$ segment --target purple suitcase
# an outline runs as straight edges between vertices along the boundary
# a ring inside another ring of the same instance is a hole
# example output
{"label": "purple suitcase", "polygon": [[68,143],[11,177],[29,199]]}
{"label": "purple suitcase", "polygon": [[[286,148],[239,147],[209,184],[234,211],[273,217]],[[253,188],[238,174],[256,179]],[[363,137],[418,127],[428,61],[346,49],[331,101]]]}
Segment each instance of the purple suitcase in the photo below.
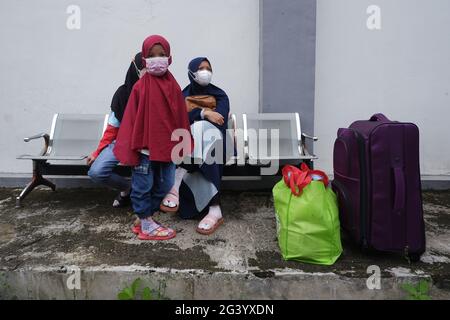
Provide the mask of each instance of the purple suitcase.
{"label": "purple suitcase", "polygon": [[362,248],[386,252],[404,253],[407,258],[416,261],[425,250],[425,235],[422,202],[419,160],[419,130],[415,124],[392,121],[382,114],[376,114],[368,121],[356,121],[347,129],[342,128],[338,130],[338,136],[334,145],[334,175],[333,188],[338,196],[341,225]]}

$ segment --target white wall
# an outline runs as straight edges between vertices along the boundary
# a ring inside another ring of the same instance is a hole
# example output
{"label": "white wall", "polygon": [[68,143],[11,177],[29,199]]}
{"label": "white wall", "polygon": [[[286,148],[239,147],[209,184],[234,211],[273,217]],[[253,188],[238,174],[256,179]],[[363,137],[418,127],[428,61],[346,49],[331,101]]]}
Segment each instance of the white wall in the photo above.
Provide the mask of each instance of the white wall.
{"label": "white wall", "polygon": [[[29,173],[31,169],[30,161],[17,161],[14,156],[24,153],[37,153],[41,147],[40,140],[25,144],[21,138],[35,133],[49,130],[51,115],[56,112],[93,113],[108,113],[112,94],[122,82],[131,57],[139,50],[143,39],[148,35],[158,33],[165,35],[172,44],[174,61],[171,69],[182,86],[187,85],[186,65],[193,56],[204,55],[210,57],[215,71],[214,82],[226,90],[230,97],[233,112],[239,113],[258,111],[259,57],[259,0],[253,0],[160,0],[69,0],[10,0],[0,2],[0,175],[7,173]],[[320,159],[316,165],[331,173],[333,144],[338,127],[347,127],[353,120],[368,118],[372,113],[383,112],[393,119],[418,123],[421,130],[421,155],[422,175],[450,176],[450,149],[447,141],[450,134],[450,32],[450,0],[317,0],[316,90],[315,95],[315,134],[321,138],[314,148]],[[366,28],[366,10],[369,5],[377,5],[381,7],[382,30],[371,31]],[[66,29],[67,8],[71,3],[81,7],[81,30]]]}
{"label": "white wall", "polygon": [[[187,83],[187,65],[191,58],[204,55],[210,58],[214,71],[213,82],[223,88],[230,96],[232,111],[239,114],[245,112],[258,112],[259,59],[259,0],[253,0],[167,0],[163,1],[137,0],[38,0],[0,1],[0,58],[0,173],[26,173],[31,171],[31,162],[15,160],[16,155],[26,153],[37,153],[41,148],[41,140],[25,144],[21,138],[49,129],[52,114],[56,112],[67,113],[108,113],[113,93],[122,82],[132,57],[138,52],[145,37],[151,34],[163,34],[172,45],[173,64],[171,70],[183,88]],[[66,28],[67,13],[66,8],[73,4],[81,7],[81,30],[70,30]],[[246,77],[242,77],[240,71],[245,71]]]}
{"label": "white wall", "polygon": [[[321,157],[316,166],[332,172],[332,151],[337,128],[346,127],[355,119],[368,119],[373,113],[382,112],[395,120],[415,122],[419,126],[421,135],[421,166],[423,175],[450,176],[450,145],[448,141],[450,133],[450,1],[446,0],[317,0],[316,90],[315,99],[315,134],[321,138],[316,144],[315,152]],[[378,5],[381,9],[381,30],[371,31],[366,27],[366,10],[369,5]]]}

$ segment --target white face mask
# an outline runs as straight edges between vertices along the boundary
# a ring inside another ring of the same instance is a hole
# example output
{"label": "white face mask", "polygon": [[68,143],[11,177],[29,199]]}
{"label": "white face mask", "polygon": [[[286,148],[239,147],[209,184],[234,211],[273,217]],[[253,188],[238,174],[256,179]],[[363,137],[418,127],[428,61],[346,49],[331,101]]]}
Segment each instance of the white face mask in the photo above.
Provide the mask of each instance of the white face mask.
{"label": "white face mask", "polygon": [[200,70],[192,74],[195,82],[196,81],[199,85],[203,86],[206,86],[210,84],[212,77],[212,72],[208,70]]}

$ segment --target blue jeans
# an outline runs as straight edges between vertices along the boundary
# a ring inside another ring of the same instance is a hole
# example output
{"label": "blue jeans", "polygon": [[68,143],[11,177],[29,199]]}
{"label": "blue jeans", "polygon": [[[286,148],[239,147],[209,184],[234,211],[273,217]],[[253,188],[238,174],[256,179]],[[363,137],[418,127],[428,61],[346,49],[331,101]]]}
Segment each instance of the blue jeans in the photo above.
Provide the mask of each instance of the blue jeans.
{"label": "blue jeans", "polygon": [[171,163],[163,162],[150,161],[147,155],[140,155],[140,164],[132,168],[131,197],[133,209],[140,219],[144,219],[152,215],[159,210],[160,204],[165,195],[170,191],[174,183],[175,175],[175,164]]}
{"label": "blue jeans", "polygon": [[113,172],[113,169],[117,166],[119,162],[113,153],[114,141],[100,152],[99,156],[95,160],[91,166],[88,172],[89,177],[95,182],[120,191],[127,191],[130,186],[130,182],[123,177]]}

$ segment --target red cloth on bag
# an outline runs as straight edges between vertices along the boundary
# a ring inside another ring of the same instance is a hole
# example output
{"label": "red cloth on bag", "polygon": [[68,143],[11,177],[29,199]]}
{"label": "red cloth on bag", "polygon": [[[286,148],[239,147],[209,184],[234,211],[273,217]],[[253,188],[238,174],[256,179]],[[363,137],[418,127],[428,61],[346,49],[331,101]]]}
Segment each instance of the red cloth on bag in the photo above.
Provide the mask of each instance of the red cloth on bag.
{"label": "red cloth on bag", "polygon": [[312,180],[312,175],[316,175],[322,178],[321,182],[327,187],[329,182],[328,177],[323,171],[317,170],[312,170],[303,162],[299,168],[291,165],[285,165],[282,170],[282,173],[285,184],[290,188],[292,193],[296,196],[300,196],[303,190]]}
{"label": "red cloth on bag", "polygon": [[[193,144],[185,101],[179,85],[171,73],[167,71],[164,75],[159,77],[146,73],[133,87],[118,134],[113,152],[119,161],[125,165],[137,165],[139,161],[139,152],[143,149],[149,149],[149,157],[151,161],[172,162],[171,156],[172,148],[180,142],[171,140],[172,132],[177,129],[184,129],[188,131],[189,141],[182,141],[186,147],[179,156],[183,157],[189,155],[193,147]],[[151,36],[145,39],[142,48],[142,57],[146,57],[150,49],[156,44],[161,44],[168,56],[170,56],[170,45],[162,36]]]}

